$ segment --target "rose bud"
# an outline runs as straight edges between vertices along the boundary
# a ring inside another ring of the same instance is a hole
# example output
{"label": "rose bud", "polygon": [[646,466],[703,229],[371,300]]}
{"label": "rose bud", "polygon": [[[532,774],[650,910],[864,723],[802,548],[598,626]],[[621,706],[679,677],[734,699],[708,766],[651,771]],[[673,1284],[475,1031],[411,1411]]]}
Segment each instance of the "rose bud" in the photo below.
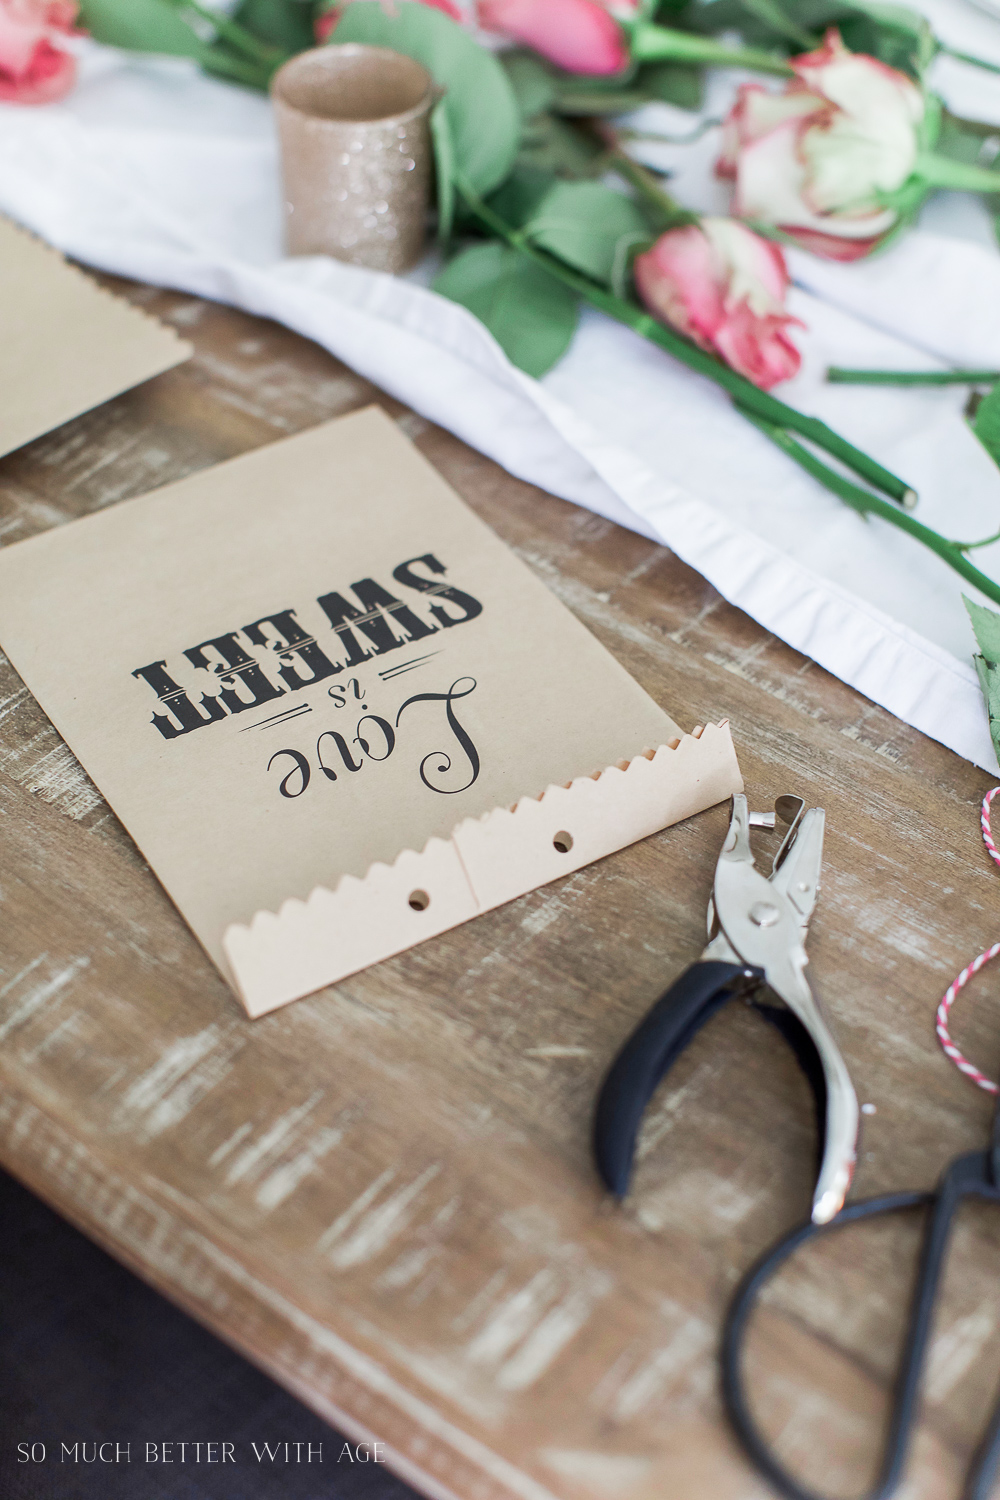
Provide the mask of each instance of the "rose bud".
{"label": "rose bud", "polygon": [[509,37],[531,48],[549,61],[571,73],[597,76],[619,73],[629,65],[630,56],[622,30],[606,9],[595,0],[478,0],[478,19],[483,28]]}
{"label": "rose bud", "polygon": [[72,55],[53,43],[58,35],[71,31],[77,12],[76,0],[0,0],[0,100],[21,104],[43,104],[62,98],[74,84],[77,64]]}
{"label": "rose bud", "polygon": [[740,217],[780,228],[802,246],[830,259],[849,261],[866,255],[897,222],[897,211],[882,204],[880,195],[898,190],[913,172],[918,152],[918,130],[926,109],[922,92],[909,78],[872,57],[847,51],[836,29],[830,29],[821,48],[791,60],[796,76],[781,94],[768,93],[761,85],[743,85],[726,121],[718,173],[735,181],[733,212]]}
{"label": "rose bud", "polygon": [[718,355],[735,370],[763,389],[796,375],[802,359],[785,332],[789,325],[804,326],[784,309],[789,277],[781,249],[732,219],[705,216],[700,223],[666,231],[648,251],[638,256],[634,264],[634,282],[644,303],[656,317],[680,331],[704,349]]}

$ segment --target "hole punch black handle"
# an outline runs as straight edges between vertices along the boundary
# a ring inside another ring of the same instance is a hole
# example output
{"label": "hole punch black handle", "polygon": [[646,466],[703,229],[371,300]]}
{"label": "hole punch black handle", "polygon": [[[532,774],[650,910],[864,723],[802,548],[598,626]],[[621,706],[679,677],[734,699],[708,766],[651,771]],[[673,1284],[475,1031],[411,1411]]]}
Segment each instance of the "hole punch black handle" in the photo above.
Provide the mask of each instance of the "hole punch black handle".
{"label": "hole punch black handle", "polygon": [[630,1177],[636,1139],[644,1110],[661,1079],[704,1023],[732,997],[733,987],[753,973],[743,966],[719,961],[705,961],[692,964],[653,1006],[618,1053],[602,1085],[595,1112],[593,1144],[597,1167],[604,1183],[619,1198],[625,1197]]}

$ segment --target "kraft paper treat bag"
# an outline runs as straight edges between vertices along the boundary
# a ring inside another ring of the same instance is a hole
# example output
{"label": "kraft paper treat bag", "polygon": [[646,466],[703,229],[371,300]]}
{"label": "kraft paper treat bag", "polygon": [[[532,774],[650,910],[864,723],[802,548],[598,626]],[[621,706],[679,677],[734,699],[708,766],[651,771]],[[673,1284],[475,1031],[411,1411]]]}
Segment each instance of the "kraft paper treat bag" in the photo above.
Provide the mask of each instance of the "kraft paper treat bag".
{"label": "kraft paper treat bag", "polygon": [[192,346],[150,316],[111,294],[49,247],[0,215],[0,457],[116,395],[182,362],[192,354]]}
{"label": "kraft paper treat bag", "polygon": [[729,796],[742,785],[726,724],[687,736],[527,567],[473,514],[379,408],[368,408],[0,551],[0,645],[132,835],[198,938],[255,1016],[395,953]]}

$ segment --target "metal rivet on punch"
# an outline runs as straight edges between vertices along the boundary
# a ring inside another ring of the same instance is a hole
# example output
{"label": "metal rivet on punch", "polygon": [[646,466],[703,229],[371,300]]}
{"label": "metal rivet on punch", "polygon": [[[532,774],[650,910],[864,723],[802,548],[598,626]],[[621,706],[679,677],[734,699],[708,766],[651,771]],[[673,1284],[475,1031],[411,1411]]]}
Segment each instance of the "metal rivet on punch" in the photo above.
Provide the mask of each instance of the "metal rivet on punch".
{"label": "metal rivet on punch", "polygon": [[750,909],[748,914],[751,922],[760,927],[769,927],[775,925],[780,920],[780,911],[778,907],[770,903],[761,901],[754,904]]}

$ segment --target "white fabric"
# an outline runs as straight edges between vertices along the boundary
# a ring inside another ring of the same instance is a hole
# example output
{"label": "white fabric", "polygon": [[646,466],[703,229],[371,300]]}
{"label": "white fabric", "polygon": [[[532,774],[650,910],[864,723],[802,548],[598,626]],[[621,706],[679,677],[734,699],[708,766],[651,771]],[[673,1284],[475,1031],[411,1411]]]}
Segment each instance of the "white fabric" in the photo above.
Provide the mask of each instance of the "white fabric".
{"label": "white fabric", "polygon": [[[315,339],[365,376],[533,483],[665,543],[769,629],[902,718],[983,766],[996,770],[957,574],[884,521],[864,521],[804,475],[731,409],[725,395],[610,319],[587,311],[568,355],[539,383],[516,371],[475,318],[426,289],[434,258],[411,278],[393,279],[321,258],[282,259],[277,155],[267,101],[200,75],[185,63],[136,59],[84,44],[82,82],[64,103],[39,109],[0,106],[0,208],[87,264],[220,300],[272,317]],[[933,368],[937,360],[1000,367],[1000,256],[990,242],[983,209],[963,195],[942,195],[932,213],[955,203],[963,241],[921,228],[879,260],[841,268],[795,253],[792,310],[805,322],[803,372],[777,394],[822,418],[920,488],[920,518],[951,536],[969,540],[1000,528],[1000,476],[965,426],[962,389],[902,391],[824,385],[826,363]],[[677,163],[676,194],[695,207],[726,208],[725,193],[711,175],[712,131],[691,147],[646,146]],[[643,111],[635,125],[690,128],[691,117],[665,107]],[[1000,576],[1000,545],[972,554],[979,566]],[[717,76],[710,108],[722,108],[734,80]],[[992,34],[1000,57],[1000,24],[971,12]],[[1000,80],[994,80],[994,107],[1000,120]]]}

